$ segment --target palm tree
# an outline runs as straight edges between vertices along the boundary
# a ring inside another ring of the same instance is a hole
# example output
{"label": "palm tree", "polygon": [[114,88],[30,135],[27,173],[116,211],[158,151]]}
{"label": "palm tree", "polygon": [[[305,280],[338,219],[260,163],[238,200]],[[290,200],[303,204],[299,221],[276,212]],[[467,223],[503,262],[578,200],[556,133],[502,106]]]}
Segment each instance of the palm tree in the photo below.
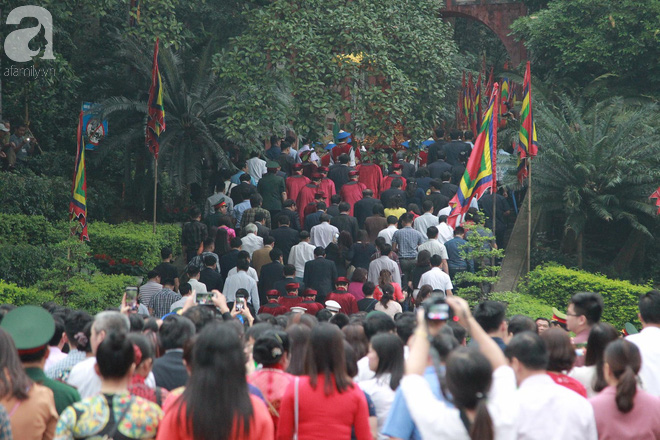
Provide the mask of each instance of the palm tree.
{"label": "palm tree", "polygon": [[660,183],[660,137],[658,130],[657,106],[650,104],[628,104],[621,98],[613,98],[591,104],[583,101],[575,102],[564,96],[560,98],[557,106],[538,106],[537,119],[540,148],[540,154],[534,161],[533,179],[536,189],[535,194],[546,209],[562,211],[565,221],[565,233],[570,233],[575,241],[577,251],[578,267],[582,267],[584,248],[583,234],[586,226],[594,220],[622,222],[630,226],[634,233],[651,237],[650,223],[655,220],[655,207],[648,200],[649,195]]}

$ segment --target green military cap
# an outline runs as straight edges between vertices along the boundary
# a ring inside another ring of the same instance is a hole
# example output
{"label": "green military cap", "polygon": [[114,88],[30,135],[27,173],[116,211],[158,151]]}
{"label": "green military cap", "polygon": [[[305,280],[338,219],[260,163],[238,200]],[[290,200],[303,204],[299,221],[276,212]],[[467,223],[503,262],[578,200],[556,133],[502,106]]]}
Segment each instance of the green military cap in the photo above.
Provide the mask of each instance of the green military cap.
{"label": "green military cap", "polygon": [[278,162],[274,161],[268,161],[266,165],[267,168],[276,168],[280,167],[280,164]]}
{"label": "green military cap", "polygon": [[631,323],[630,322],[626,322],[624,327],[626,336],[627,335],[630,335],[639,333],[639,332],[635,326]]}
{"label": "green military cap", "polygon": [[41,307],[33,306],[20,306],[6,314],[0,325],[13,339],[19,354],[28,354],[36,352],[45,347],[54,335],[55,331],[55,323],[53,318],[50,313]]}

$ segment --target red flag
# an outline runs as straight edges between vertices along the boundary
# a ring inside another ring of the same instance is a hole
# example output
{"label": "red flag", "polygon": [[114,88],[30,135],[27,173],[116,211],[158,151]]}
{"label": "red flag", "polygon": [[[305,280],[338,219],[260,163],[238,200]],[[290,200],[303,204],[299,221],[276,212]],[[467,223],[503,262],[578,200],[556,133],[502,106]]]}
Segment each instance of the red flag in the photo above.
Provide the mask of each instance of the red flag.
{"label": "red flag", "polygon": [[656,199],[655,205],[658,207],[657,215],[658,213],[660,216],[660,186],[655,192],[650,195],[649,199]]}
{"label": "red flag", "polygon": [[150,88],[148,104],[148,118],[146,130],[146,145],[157,161],[158,158],[159,148],[159,137],[166,129],[164,105],[163,104],[163,90],[161,77],[158,64],[159,39],[157,37],[155,45],[153,59],[151,84]]}

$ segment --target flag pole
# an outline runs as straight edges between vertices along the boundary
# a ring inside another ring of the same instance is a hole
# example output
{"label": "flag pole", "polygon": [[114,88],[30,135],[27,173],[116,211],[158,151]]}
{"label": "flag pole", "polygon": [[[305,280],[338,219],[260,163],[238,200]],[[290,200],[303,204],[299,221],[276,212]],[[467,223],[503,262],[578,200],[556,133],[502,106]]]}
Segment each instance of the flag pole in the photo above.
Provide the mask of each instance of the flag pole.
{"label": "flag pole", "polygon": [[528,203],[528,214],[527,237],[527,273],[531,272],[531,233],[532,211],[532,173],[531,156],[526,159],[528,162],[528,189],[527,193]]}
{"label": "flag pole", "polygon": [[156,212],[157,196],[158,174],[158,161],[157,157],[154,157],[154,186],[153,209],[153,233],[156,234],[156,220],[157,216]]}

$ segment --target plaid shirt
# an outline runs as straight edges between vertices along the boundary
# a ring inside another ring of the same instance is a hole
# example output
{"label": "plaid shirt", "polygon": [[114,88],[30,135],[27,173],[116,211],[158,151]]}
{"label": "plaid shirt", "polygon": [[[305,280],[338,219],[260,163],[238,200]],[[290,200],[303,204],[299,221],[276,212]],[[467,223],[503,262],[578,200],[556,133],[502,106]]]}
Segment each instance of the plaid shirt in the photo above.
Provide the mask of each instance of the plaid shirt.
{"label": "plaid shirt", "polygon": [[271,227],[271,217],[269,211],[260,207],[254,207],[256,208],[251,208],[244,211],[241,220],[240,225],[241,223],[241,229],[244,230],[245,226],[250,223],[255,223],[255,216],[257,212],[263,212],[265,217],[266,227],[270,229]]}
{"label": "plaid shirt", "polygon": [[194,219],[193,221],[185,223],[182,228],[182,233],[181,244],[189,249],[193,249],[197,248],[208,235],[208,230],[206,225]]}
{"label": "plaid shirt", "polygon": [[400,259],[413,259],[417,258],[417,247],[425,242],[423,235],[418,231],[409,226],[398,230],[397,229],[392,238],[392,243],[396,243],[398,247],[397,252]]}
{"label": "plaid shirt", "polygon": [[170,313],[170,308],[173,303],[181,299],[181,295],[167,288],[165,288],[159,292],[150,299],[149,308],[153,310],[153,316],[160,318],[166,314]]}
{"label": "plaid shirt", "polygon": [[68,379],[71,369],[80,362],[86,359],[86,352],[77,350],[78,349],[72,349],[65,358],[59,361],[51,367],[45,371],[47,377],[66,383]]}

